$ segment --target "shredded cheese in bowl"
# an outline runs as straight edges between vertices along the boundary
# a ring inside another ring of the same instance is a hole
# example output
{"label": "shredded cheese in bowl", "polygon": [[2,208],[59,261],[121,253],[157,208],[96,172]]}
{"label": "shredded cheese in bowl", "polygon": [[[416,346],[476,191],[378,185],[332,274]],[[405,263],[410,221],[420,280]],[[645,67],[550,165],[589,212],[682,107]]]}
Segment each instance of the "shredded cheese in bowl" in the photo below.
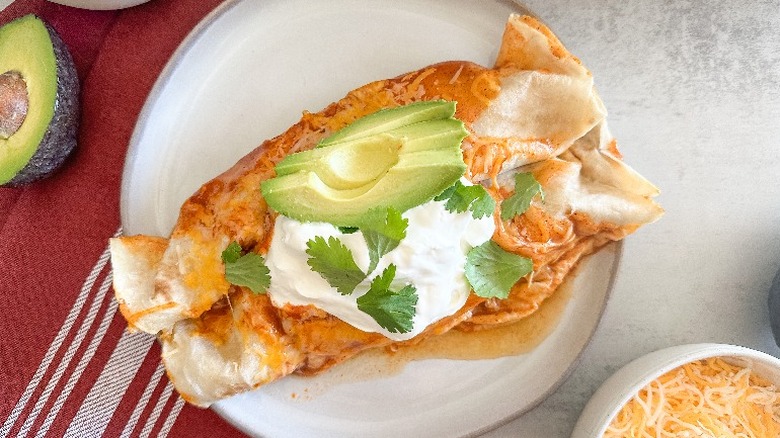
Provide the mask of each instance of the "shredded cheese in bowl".
{"label": "shredded cheese in bowl", "polygon": [[622,437],[652,437],[775,438],[780,437],[780,389],[767,380],[759,376],[750,368],[732,364],[721,358],[715,357],[691,362],[671,370],[649,383],[627,402],[612,420],[603,437],[607,438]]}

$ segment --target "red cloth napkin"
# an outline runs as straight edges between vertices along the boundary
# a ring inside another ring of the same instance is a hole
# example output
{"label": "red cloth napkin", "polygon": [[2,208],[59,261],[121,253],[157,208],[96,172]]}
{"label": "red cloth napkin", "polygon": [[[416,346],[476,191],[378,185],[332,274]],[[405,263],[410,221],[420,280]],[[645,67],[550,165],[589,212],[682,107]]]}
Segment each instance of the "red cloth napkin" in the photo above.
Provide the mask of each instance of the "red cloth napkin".
{"label": "red cloth napkin", "polygon": [[18,0],[0,13],[0,25],[28,13],[35,13],[51,24],[60,34],[74,57],[82,84],[82,112],[78,149],[64,167],[51,177],[24,188],[0,188],[0,352],[0,436],[202,436],[217,437],[241,435],[212,412],[187,405],[176,394],[160,367],[160,350],[151,337],[140,334],[129,334],[113,299],[106,240],[119,231],[119,187],[126,150],[137,116],[154,82],[175,48],[201,18],[221,2],[217,0],[154,0],[146,4],[120,11],[88,11],[62,6],[40,0]]}

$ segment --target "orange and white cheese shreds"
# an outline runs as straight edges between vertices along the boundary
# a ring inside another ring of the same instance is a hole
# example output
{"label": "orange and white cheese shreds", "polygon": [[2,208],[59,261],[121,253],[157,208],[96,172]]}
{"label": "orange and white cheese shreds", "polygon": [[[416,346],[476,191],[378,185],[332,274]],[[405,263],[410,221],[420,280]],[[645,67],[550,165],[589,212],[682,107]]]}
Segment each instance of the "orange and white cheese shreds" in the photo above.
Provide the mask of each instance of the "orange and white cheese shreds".
{"label": "orange and white cheese shreds", "polygon": [[615,417],[604,434],[604,438],[622,437],[643,438],[671,437],[740,438],[780,438],[780,390],[770,382],[756,375],[750,369],[730,364],[720,358],[712,358],[686,364],[667,373],[647,385],[630,400]]}

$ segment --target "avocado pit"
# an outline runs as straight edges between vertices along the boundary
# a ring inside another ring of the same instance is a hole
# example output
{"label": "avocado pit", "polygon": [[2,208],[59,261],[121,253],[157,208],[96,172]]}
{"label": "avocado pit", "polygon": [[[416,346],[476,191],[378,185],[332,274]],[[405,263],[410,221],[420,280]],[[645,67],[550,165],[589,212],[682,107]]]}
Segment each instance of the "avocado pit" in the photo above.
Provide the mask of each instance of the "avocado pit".
{"label": "avocado pit", "polygon": [[13,71],[8,71],[0,75],[0,138],[4,139],[8,139],[18,131],[25,119],[28,111],[29,101],[27,90],[27,85],[19,72]]}

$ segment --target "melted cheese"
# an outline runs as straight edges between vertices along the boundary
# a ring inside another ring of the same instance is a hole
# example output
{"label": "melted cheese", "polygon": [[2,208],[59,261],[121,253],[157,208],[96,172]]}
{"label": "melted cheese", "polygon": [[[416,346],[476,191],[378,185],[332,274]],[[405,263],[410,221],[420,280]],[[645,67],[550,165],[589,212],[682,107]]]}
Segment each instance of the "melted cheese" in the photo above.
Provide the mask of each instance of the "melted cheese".
{"label": "melted cheese", "polygon": [[605,433],[603,438],[624,437],[730,437],[773,438],[780,436],[780,390],[769,382],[753,373],[751,369],[729,364],[719,357],[690,363],[669,372],[650,383],[629,401],[615,417]]}

